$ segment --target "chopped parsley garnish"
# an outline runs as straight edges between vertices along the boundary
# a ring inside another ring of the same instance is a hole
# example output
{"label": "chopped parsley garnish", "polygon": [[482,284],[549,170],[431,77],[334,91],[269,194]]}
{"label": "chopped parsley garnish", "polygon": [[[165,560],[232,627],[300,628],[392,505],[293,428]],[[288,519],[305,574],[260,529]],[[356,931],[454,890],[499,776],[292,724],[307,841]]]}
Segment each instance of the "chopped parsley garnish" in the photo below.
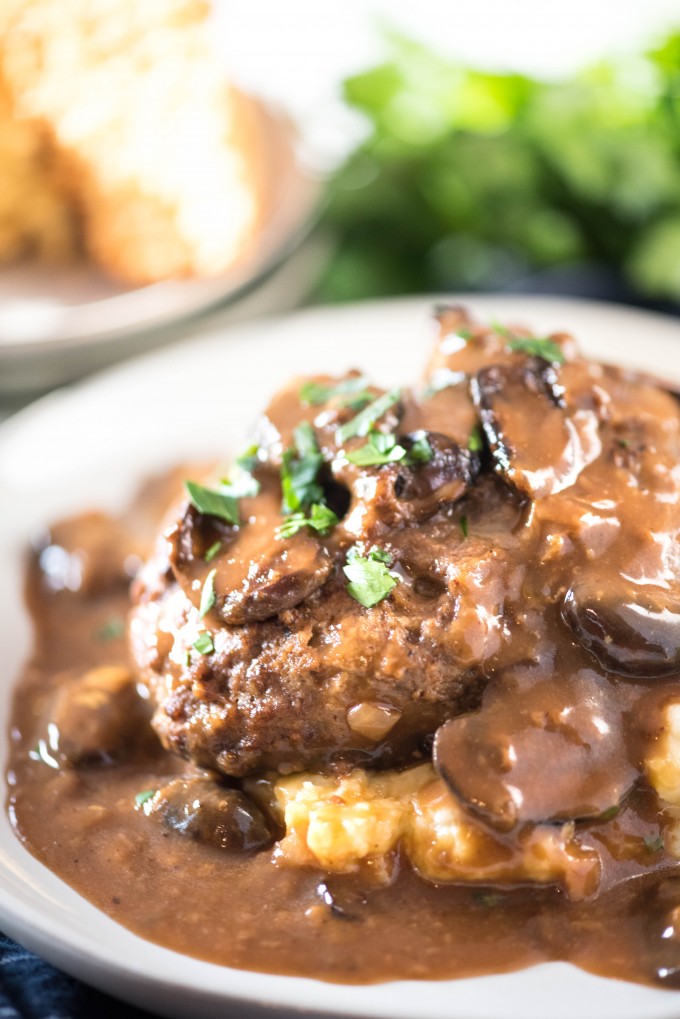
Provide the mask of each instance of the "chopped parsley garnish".
{"label": "chopped parsley garnish", "polygon": [[423,433],[416,438],[407,454],[407,462],[413,464],[430,462],[434,454],[426,434]]}
{"label": "chopped parsley garnish", "polygon": [[97,629],[95,633],[96,639],[103,642],[114,640],[122,637],[125,631],[125,622],[122,616],[112,616],[104,622],[104,624]]}
{"label": "chopped parsley garnish", "polygon": [[455,330],[455,333],[467,342],[468,342],[472,339],[473,333],[469,328],[464,327]]}
{"label": "chopped parsley garnish", "polygon": [[244,471],[250,474],[259,465],[259,445],[255,442],[245,450],[235,461],[236,465]]}
{"label": "chopped parsley garnish", "polygon": [[468,519],[466,515],[462,515],[460,519],[460,525],[462,533],[464,538],[467,538],[469,532]]}
{"label": "chopped parsley garnish", "polygon": [[220,493],[237,499],[256,496],[260,490],[260,482],[249,472],[236,463],[230,472],[227,478],[222,479],[220,485]]}
{"label": "chopped parsley garnish", "polygon": [[135,804],[139,807],[143,806],[147,802],[155,796],[157,790],[146,790],[139,793],[135,795]]}
{"label": "chopped parsley garnish", "polygon": [[294,448],[287,449],[284,453],[280,474],[282,490],[282,512],[287,515],[302,511],[314,503],[320,504],[323,500],[323,491],[316,479],[323,460],[317,445],[313,429],[307,422],[303,422],[294,431]]}
{"label": "chopped parsley garnish", "polygon": [[199,619],[203,619],[206,614],[214,606],[216,599],[214,588],[214,580],[216,572],[214,567],[208,574],[205,580],[202,590],[199,611]]}
{"label": "chopped parsley garnish", "polygon": [[220,518],[233,525],[239,525],[238,499],[233,495],[207,488],[193,481],[185,481],[185,487],[191,503],[200,513]]}
{"label": "chopped parsley garnish", "polygon": [[277,530],[276,535],[278,539],[287,539],[298,533],[301,529],[308,527],[324,535],[339,521],[335,512],[325,505],[316,503],[311,506],[310,515],[306,516],[304,512],[297,512],[287,517]]}
{"label": "chopped parsley garnish", "polygon": [[476,426],[470,436],[468,443],[468,450],[471,452],[481,452],[483,445],[483,440],[480,426]]}
{"label": "chopped parsley garnish", "polygon": [[368,382],[366,376],[353,376],[330,385],[311,380],[302,384],[299,393],[300,400],[304,403],[314,406],[323,404],[336,397],[351,394],[359,394],[359,391],[364,390]]}
{"label": "chopped parsley garnish", "polygon": [[664,848],[664,841],[660,834],[655,837],[645,837],[644,840],[645,845],[648,852],[656,854],[661,852]]}
{"label": "chopped parsley garnish", "polygon": [[382,465],[403,460],[406,456],[407,452],[406,448],[397,443],[397,438],[393,434],[373,431],[369,434],[367,444],[346,454],[346,459],[355,465],[362,466]]}
{"label": "chopped parsley garnish", "polygon": [[549,338],[516,336],[510,329],[498,323],[494,323],[492,327],[494,331],[505,339],[510,350],[522,352],[545,359],[547,361],[559,364],[564,364],[566,359],[564,354],[559,345]]}
{"label": "chopped parsley garnish", "polygon": [[211,635],[206,632],[201,632],[193,643],[193,647],[200,653],[204,655],[211,654],[214,650],[214,644]]}
{"label": "chopped parsley garnish", "polygon": [[371,431],[368,436],[367,444],[346,454],[346,459],[358,466],[379,466],[394,462],[402,462],[408,465],[430,462],[434,453],[425,434],[421,434],[412,444],[409,450],[397,442],[397,438],[394,434],[375,431]]}
{"label": "chopped parsley garnish", "polygon": [[401,389],[393,389],[374,400],[354,417],[339,428],[338,433],[340,442],[344,443],[350,438],[367,436],[373,425],[400,399]]}
{"label": "chopped parsley garnish", "polygon": [[217,540],[208,548],[204,555],[204,561],[208,563],[212,562],[214,558],[218,555],[222,547],[222,541]]}
{"label": "chopped parsley garnish", "polygon": [[377,604],[388,596],[399,581],[398,575],[388,569],[388,564],[392,562],[390,554],[374,545],[366,554],[362,555],[359,548],[356,546],[349,550],[343,571],[348,580],[347,590],[350,595],[363,606],[369,608]]}
{"label": "chopped parsley garnish", "polygon": [[362,390],[354,395],[346,397],[340,401],[340,406],[349,408],[354,411],[358,411],[373,399],[373,394],[368,390]]}
{"label": "chopped parsley garnish", "polygon": [[511,350],[516,351],[522,351],[541,358],[553,363],[564,364],[566,359],[564,354],[560,347],[553,341],[547,338],[539,338],[528,337],[511,339],[508,344]]}

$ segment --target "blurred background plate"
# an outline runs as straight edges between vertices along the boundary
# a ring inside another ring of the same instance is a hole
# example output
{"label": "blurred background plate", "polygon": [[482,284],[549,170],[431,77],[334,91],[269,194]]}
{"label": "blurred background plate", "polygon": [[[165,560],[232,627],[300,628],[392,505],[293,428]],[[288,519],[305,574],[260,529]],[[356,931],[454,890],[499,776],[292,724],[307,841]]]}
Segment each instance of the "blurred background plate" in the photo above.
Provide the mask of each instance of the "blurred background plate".
{"label": "blurred background plate", "polygon": [[[256,306],[259,314],[292,306],[303,296],[293,280],[310,278],[310,263],[317,260],[314,254],[280,270],[314,225],[322,205],[324,176],[311,164],[309,143],[303,153],[290,123],[282,116],[267,115],[273,188],[269,212],[261,230],[233,268],[218,277],[170,280],[143,287],[125,287],[109,279],[89,261],[59,267],[24,262],[0,271],[0,391],[34,390],[57,384],[119,358],[168,341],[167,327],[218,306],[239,304],[259,284],[265,285]],[[247,317],[255,311],[250,301],[233,318]]]}

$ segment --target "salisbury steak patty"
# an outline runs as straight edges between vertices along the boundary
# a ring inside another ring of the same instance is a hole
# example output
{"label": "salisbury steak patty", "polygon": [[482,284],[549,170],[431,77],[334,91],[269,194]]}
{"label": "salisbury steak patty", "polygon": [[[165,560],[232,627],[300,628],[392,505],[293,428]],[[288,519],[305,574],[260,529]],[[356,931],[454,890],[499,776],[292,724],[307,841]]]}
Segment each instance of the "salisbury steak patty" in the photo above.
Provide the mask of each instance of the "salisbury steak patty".
{"label": "salisbury steak patty", "polygon": [[[460,713],[484,710],[486,685],[551,682],[556,668],[556,633],[571,645],[596,698],[627,649],[644,644],[656,619],[677,613],[680,594],[671,555],[678,538],[680,427],[677,401],[643,381],[583,360],[565,335],[537,339],[520,330],[476,326],[457,308],[440,313],[440,335],[422,394],[377,389],[358,374],[300,380],[276,396],[257,428],[256,439],[226,479],[186,486],[188,495],[135,585],[130,634],[134,661],[157,706],[153,724],[165,745],[199,764],[231,775],[396,765],[429,755],[435,730]],[[676,627],[638,667],[656,675],[680,661],[680,630]],[[600,571],[615,564],[619,587],[601,583]],[[653,619],[648,604],[651,578],[656,584]],[[544,724],[530,713],[522,724]]]}

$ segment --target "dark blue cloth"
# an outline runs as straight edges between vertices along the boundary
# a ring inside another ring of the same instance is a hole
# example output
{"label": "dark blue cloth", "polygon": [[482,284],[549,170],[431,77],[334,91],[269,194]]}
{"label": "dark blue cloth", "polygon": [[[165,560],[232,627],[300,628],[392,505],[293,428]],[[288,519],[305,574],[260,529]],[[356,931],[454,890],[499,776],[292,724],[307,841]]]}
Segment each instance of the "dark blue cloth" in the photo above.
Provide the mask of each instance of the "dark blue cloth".
{"label": "dark blue cloth", "polygon": [[0,1019],[124,1019],[153,1019],[152,1015],[120,1002],[83,984],[51,966],[0,933]]}

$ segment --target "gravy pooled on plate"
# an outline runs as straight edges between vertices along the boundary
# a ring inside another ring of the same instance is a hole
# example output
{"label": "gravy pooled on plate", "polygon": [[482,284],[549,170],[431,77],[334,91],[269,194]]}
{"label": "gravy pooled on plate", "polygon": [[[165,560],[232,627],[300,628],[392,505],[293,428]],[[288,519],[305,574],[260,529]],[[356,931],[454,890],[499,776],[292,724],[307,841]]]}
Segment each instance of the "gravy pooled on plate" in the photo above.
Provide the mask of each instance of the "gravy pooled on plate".
{"label": "gravy pooled on plate", "polygon": [[[35,650],[17,691],[13,721],[9,809],[16,832],[32,853],[100,908],[143,937],[200,958],[237,967],[349,982],[476,975],[563,958],[596,973],[676,987],[680,978],[680,401],[652,380],[583,359],[569,335],[535,336],[516,328],[483,327],[454,306],[438,311],[439,337],[420,390],[382,390],[358,373],[296,381],[273,399],[243,455],[228,472],[186,473],[149,483],[127,515],[118,521],[93,513],[60,524],[34,549],[26,590],[36,629]],[[180,489],[180,477],[190,479],[146,559],[162,511]]]}

